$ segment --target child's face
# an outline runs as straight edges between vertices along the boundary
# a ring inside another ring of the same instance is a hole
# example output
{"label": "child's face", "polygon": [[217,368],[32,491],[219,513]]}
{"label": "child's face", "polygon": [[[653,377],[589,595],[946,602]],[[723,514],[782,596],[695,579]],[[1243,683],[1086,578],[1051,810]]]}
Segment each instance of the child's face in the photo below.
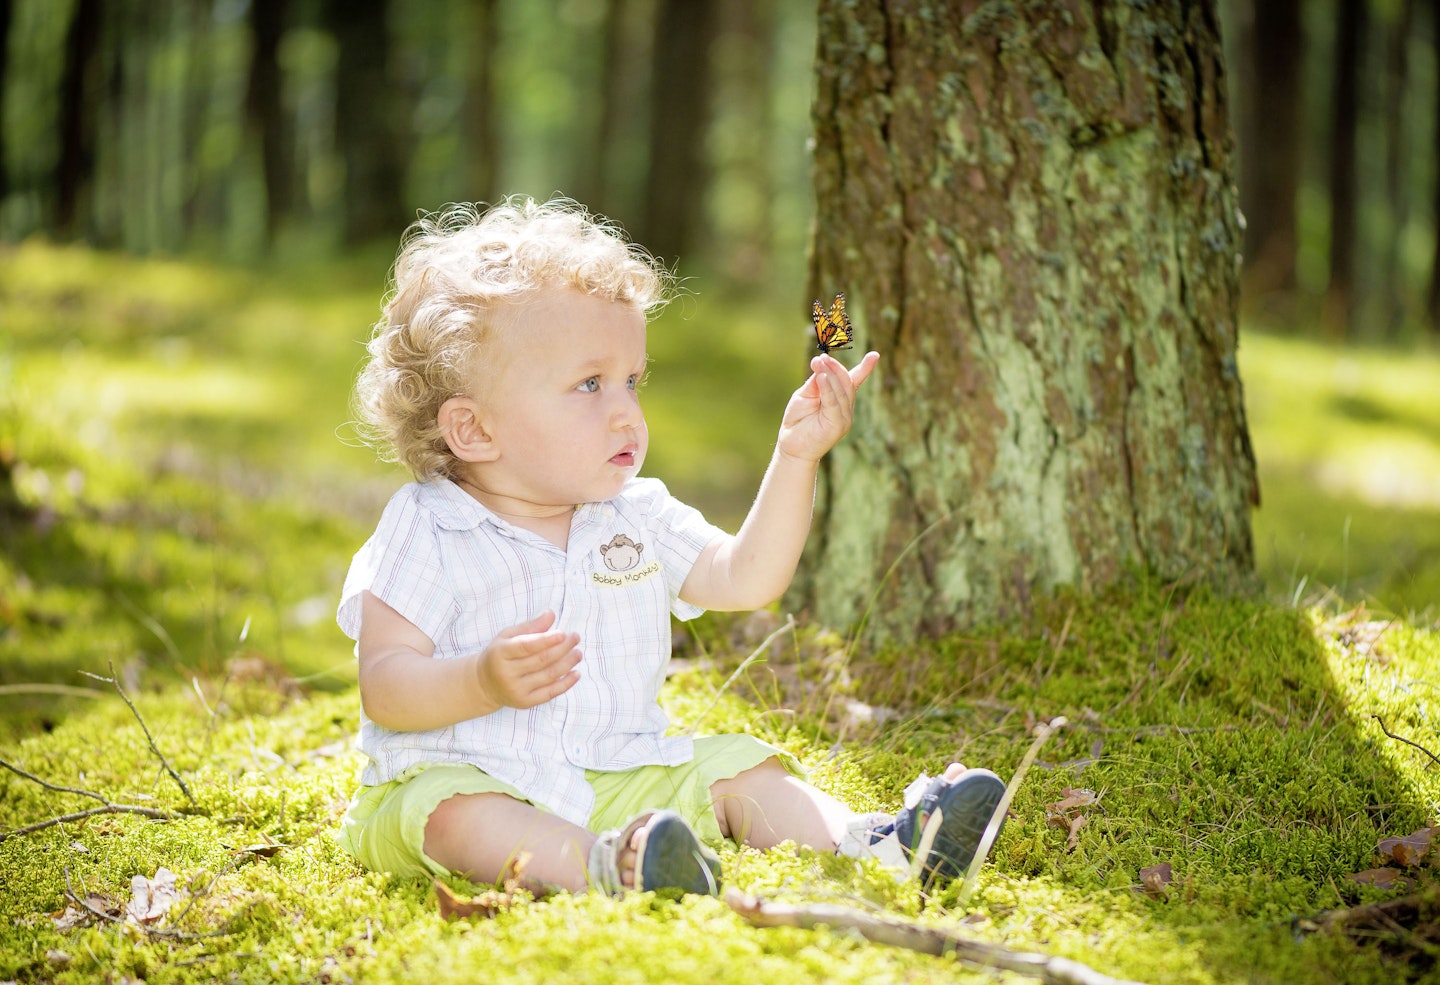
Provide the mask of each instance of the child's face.
{"label": "child's face", "polygon": [[603,501],[617,496],[626,480],[638,474],[648,448],[648,433],[637,392],[646,367],[646,323],[637,307],[563,289],[552,291],[524,307],[497,334],[490,383],[479,387],[483,424],[494,442],[495,458],[483,466],[477,485],[508,502],[495,504],[522,513],[525,507],[571,507],[579,503]]}

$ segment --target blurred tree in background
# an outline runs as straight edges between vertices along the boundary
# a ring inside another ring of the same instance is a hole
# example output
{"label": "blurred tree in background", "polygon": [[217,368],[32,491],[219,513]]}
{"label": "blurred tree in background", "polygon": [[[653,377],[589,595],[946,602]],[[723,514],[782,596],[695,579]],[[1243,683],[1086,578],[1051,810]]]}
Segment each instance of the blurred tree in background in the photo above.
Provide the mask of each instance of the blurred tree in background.
{"label": "blurred tree in background", "polygon": [[806,149],[814,13],[805,5],[753,0],[565,0],[540,4],[507,0],[435,0],[415,5],[376,0],[5,0],[0,5],[0,236],[11,242],[36,233],[138,252],[188,252],[244,262],[287,250],[330,251],[373,242],[391,248],[415,213],[454,200],[493,200],[507,193],[568,194],[615,218],[662,258],[707,265],[743,280],[802,270],[810,198]]}
{"label": "blurred tree in background", "polygon": [[[416,211],[454,200],[492,200],[505,193],[570,194],[621,222],[658,255],[724,273],[741,286],[799,278],[813,200],[806,149],[816,22],[812,3],[759,0],[435,0],[411,5],[383,0],[0,0],[0,237],[12,241],[37,233],[139,252],[191,252],[241,261],[291,249],[326,251],[367,242],[392,243]],[[1436,52],[1436,4],[1415,0],[1219,0],[1238,138],[1245,237],[1244,300],[1266,324],[1354,339],[1412,339],[1436,325],[1440,307],[1440,166],[1440,76]],[[957,10],[974,17],[1004,5],[961,4]]]}

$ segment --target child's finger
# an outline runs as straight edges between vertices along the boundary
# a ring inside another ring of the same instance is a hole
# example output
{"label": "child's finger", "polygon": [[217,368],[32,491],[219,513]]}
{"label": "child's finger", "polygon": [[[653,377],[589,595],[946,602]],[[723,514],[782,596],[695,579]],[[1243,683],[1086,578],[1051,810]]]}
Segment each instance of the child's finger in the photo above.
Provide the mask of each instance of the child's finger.
{"label": "child's finger", "polygon": [[880,358],[878,353],[872,350],[866,354],[858,365],[853,369],[849,371],[849,377],[852,383],[857,389],[871,374],[878,364]]}
{"label": "child's finger", "polygon": [[550,610],[545,610],[529,620],[504,629],[497,635],[497,639],[513,639],[518,637],[539,634],[543,633],[553,625],[556,619],[556,614]]}

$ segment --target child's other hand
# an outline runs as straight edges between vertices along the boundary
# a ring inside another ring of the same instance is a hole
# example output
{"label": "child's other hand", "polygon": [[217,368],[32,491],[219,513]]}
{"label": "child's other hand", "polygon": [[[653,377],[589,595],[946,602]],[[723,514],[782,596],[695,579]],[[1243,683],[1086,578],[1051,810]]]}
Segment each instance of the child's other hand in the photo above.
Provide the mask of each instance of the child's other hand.
{"label": "child's other hand", "polygon": [[476,673],[481,688],[490,700],[503,707],[530,708],[550,700],[572,687],[580,679],[577,667],[581,659],[578,634],[549,631],[557,618],[553,612],[545,611],[535,618],[502,631],[476,659]]}
{"label": "child's other hand", "polygon": [[848,432],[853,421],[856,392],[878,364],[879,354],[871,350],[854,369],[849,370],[827,353],[811,360],[812,375],[792,396],[783,415],[777,446],[781,453],[801,460],[818,461]]}

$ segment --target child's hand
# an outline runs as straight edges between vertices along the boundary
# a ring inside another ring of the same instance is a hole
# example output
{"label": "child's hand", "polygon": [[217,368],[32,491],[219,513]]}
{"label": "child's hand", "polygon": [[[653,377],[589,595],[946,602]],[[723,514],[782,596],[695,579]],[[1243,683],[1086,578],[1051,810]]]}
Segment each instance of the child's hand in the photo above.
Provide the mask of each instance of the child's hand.
{"label": "child's hand", "polygon": [[578,681],[580,675],[576,668],[581,659],[578,634],[548,631],[557,618],[553,612],[546,611],[533,619],[502,631],[476,659],[476,673],[480,686],[488,698],[500,706],[524,709],[544,703],[563,693]]}
{"label": "child's hand", "polygon": [[818,462],[851,428],[856,391],[878,364],[879,354],[871,350],[852,371],[827,354],[818,356],[811,360],[812,375],[792,396],[783,415],[777,447],[780,452],[796,459]]}

